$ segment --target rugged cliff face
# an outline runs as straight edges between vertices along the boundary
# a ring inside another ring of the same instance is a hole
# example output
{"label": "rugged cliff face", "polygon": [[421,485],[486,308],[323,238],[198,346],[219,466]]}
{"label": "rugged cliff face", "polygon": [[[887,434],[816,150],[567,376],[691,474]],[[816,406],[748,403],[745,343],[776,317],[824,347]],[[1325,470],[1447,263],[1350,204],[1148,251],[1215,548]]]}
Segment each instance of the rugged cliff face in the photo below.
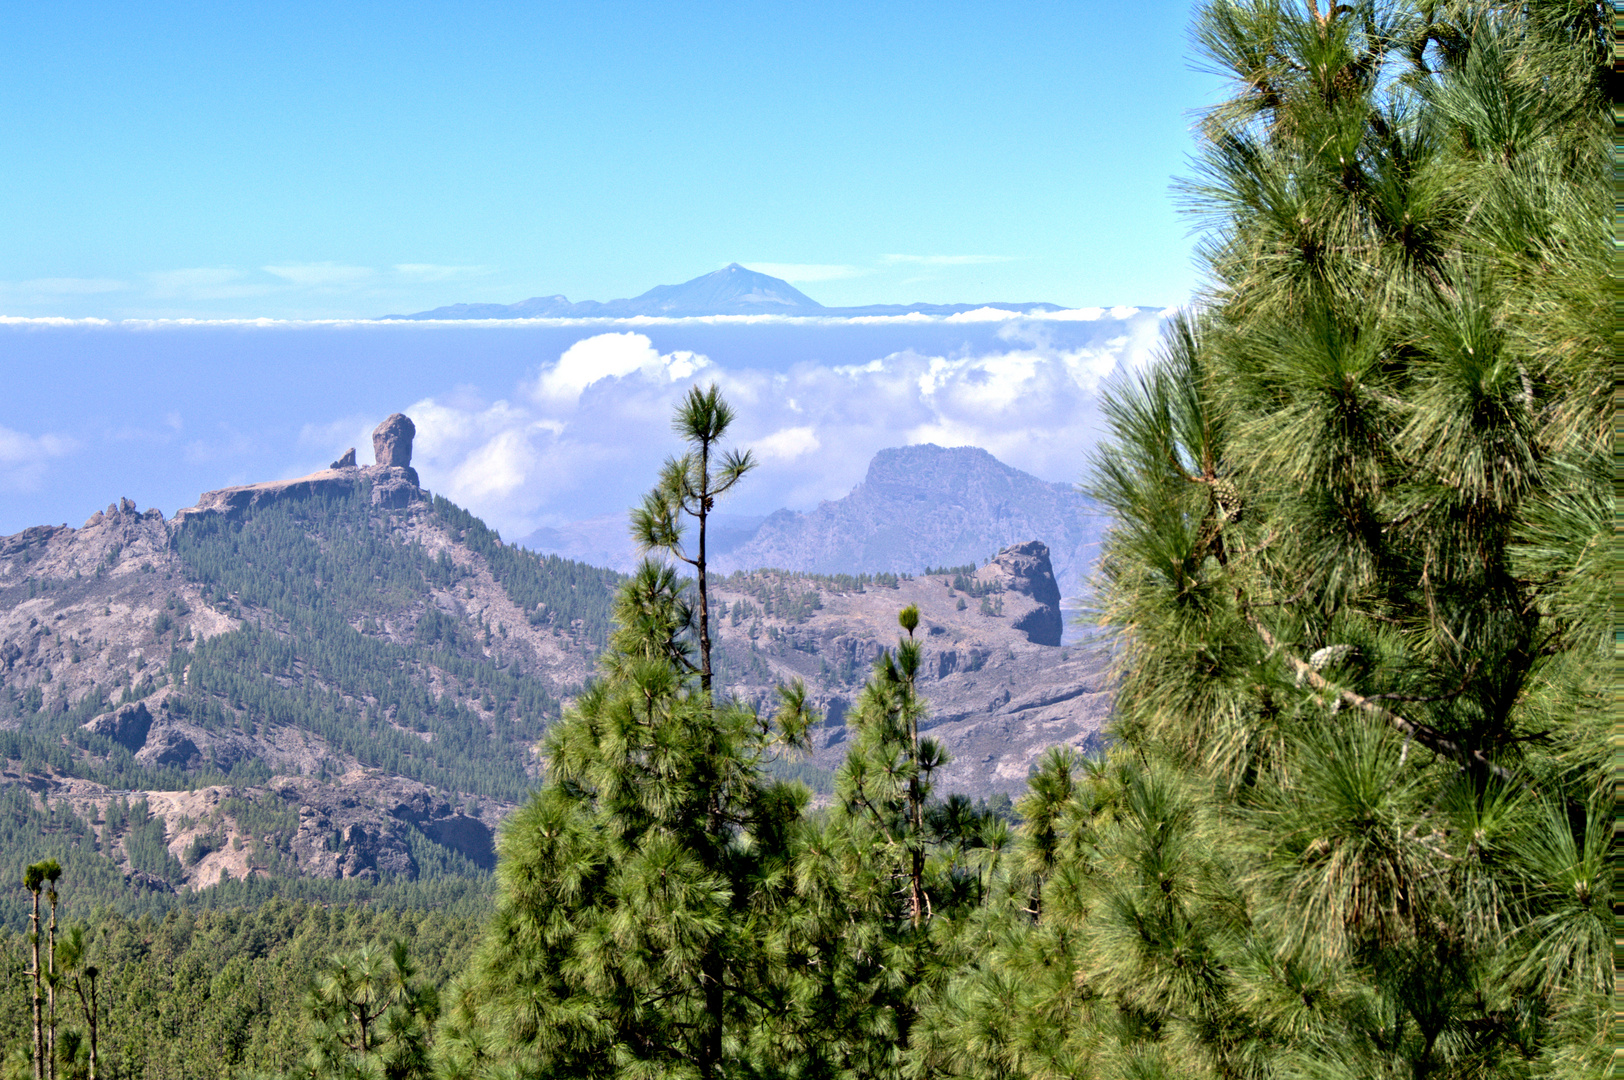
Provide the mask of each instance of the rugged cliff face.
{"label": "rugged cliff face", "polygon": [[1050,563],[1048,548],[1039,541],[1031,541],[1006,547],[986,566],[976,572],[977,581],[992,586],[999,592],[1008,592],[1031,601],[1020,614],[1011,613],[1010,627],[1025,634],[1030,642],[1041,645],[1060,646],[1062,639],[1061,595]]}
{"label": "rugged cliff face", "polygon": [[925,728],[953,754],[953,763],[939,773],[938,790],[981,795],[1021,792],[1030,768],[1048,747],[1064,744],[1087,750],[1098,748],[1112,698],[1102,655],[1084,647],[1060,648],[1060,598],[1044,544],[1027,541],[1005,549],[983,567],[915,577],[882,575],[878,580],[765,572],[733,574],[716,588],[722,680],[734,693],[770,709],[776,684],[802,678],[825,717],[810,765],[829,773],[845,758],[846,718],[882,649],[895,648],[900,632],[896,614],[911,603],[920,607],[926,671],[918,687],[931,707]]}

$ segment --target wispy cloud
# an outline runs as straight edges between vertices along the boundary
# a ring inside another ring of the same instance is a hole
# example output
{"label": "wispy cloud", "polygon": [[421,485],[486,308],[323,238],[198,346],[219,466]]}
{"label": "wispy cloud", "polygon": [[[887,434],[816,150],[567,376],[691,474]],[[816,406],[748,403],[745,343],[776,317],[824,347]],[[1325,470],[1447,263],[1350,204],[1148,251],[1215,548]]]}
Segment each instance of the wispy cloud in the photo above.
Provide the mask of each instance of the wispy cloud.
{"label": "wispy cloud", "polygon": [[83,296],[118,292],[129,288],[128,283],[120,280],[101,278],[53,277],[32,279],[4,286],[6,291],[27,295],[51,297]]}
{"label": "wispy cloud", "polygon": [[263,267],[265,272],[298,286],[351,286],[369,281],[377,276],[377,271],[370,267],[350,266],[325,262],[304,264],[272,265]]}
{"label": "wispy cloud", "polygon": [[68,455],[78,448],[78,442],[70,437],[50,433],[34,436],[0,426],[0,491],[29,492],[37,490],[44,480],[50,460]]}
{"label": "wispy cloud", "polygon": [[244,430],[233,423],[220,421],[215,424],[212,434],[191,440],[183,446],[182,458],[189,464],[202,464],[221,465],[233,459],[242,460],[263,452],[266,444],[260,434]]}
{"label": "wispy cloud", "polygon": [[155,292],[171,294],[203,288],[212,288],[238,281],[246,275],[241,270],[223,267],[200,267],[154,272],[147,275],[147,279]]}
{"label": "wispy cloud", "polygon": [[203,267],[154,272],[146,275],[149,295],[156,299],[203,301],[250,298],[269,295],[287,287],[285,283],[265,280],[250,280],[250,274],[238,269],[223,267]]}
{"label": "wispy cloud", "polygon": [[394,265],[393,270],[400,276],[414,282],[429,283],[469,279],[489,275],[494,268],[483,266],[442,265],[426,263],[405,263]]}
{"label": "wispy cloud", "polygon": [[872,269],[852,265],[780,263],[770,262],[751,262],[741,264],[752,270],[793,283],[812,283],[853,278],[873,273]]}
{"label": "wispy cloud", "polygon": [[882,262],[888,265],[963,266],[1003,263],[1017,261],[1015,257],[994,255],[936,255],[886,254],[881,257]]}

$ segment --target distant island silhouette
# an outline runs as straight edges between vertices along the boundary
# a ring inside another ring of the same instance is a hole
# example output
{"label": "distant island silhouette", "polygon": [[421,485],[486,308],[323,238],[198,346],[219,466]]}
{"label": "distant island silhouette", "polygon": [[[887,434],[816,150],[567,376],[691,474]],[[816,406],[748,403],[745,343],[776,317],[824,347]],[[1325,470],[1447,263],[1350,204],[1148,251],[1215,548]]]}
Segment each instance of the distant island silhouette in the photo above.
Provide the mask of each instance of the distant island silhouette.
{"label": "distant island silhouette", "polygon": [[949,315],[985,308],[1021,312],[1064,310],[1059,305],[1036,302],[1000,302],[953,304],[872,305],[857,307],[825,307],[781,279],[753,271],[736,263],[681,284],[656,286],[638,297],[601,302],[588,300],[573,302],[563,295],[534,297],[512,304],[478,303],[455,304],[415,313],[382,316],[383,320],[458,320],[479,319],[680,317],[771,314],[792,316]]}

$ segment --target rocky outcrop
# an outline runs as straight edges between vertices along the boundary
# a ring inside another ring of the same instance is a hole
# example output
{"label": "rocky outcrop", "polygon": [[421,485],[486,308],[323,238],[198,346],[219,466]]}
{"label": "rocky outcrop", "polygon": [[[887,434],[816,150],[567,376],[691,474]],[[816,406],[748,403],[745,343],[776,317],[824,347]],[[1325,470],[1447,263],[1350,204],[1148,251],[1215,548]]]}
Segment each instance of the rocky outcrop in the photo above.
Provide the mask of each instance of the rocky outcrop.
{"label": "rocky outcrop", "polygon": [[372,476],[371,502],[375,506],[387,509],[401,509],[424,497],[419,487],[416,471],[408,467],[393,467],[376,466],[361,471]]}
{"label": "rocky outcrop", "polygon": [[355,449],[351,448],[327,469],[295,479],[237,486],[204,493],[195,507],[180,510],[176,516],[177,523],[195,515],[214,513],[233,516],[269,502],[306,499],[314,496],[343,493],[359,482],[371,483],[371,504],[384,509],[402,509],[424,498],[416,471],[410,465],[415,426],[407,416],[396,413],[380,424],[372,436],[377,464],[369,467],[357,467]]}
{"label": "rocky outcrop", "polygon": [[66,526],[34,526],[8,537],[0,538],[0,559],[28,553],[31,548],[44,548],[51,540],[59,535],[71,532]]}
{"label": "rocky outcrop", "polygon": [[376,465],[406,468],[410,466],[413,440],[415,436],[415,426],[409,418],[397,412],[384,420],[374,431],[372,436]]}
{"label": "rocky outcrop", "polygon": [[325,470],[295,479],[237,486],[204,493],[195,506],[177,511],[177,523],[194,516],[214,513],[230,517],[237,516],[253,508],[280,501],[298,501],[325,495],[339,495],[349,492],[359,482],[370,481],[373,489],[372,500],[374,505],[395,508],[405,507],[422,496],[414,469],[375,467]]}
{"label": "rocky outcrop", "polygon": [[442,794],[415,782],[397,778],[356,776],[337,786],[319,784],[304,778],[273,781],[273,788],[282,799],[298,806],[299,827],[290,845],[303,872],[322,877],[376,879],[387,876],[414,877],[418,869],[410,853],[410,832],[414,829],[485,869],[495,868],[494,825],[510,807],[490,803],[481,818],[454,807]]}
{"label": "rocky outcrop", "polygon": [[134,753],[141,750],[146,744],[153,721],[153,717],[144,702],[133,702],[96,717],[82,725],[86,730],[110,739]]}
{"label": "rocky outcrop", "polygon": [[177,725],[163,725],[149,732],[142,749],[136,754],[136,762],[152,768],[176,767],[185,769],[202,764],[203,756],[197,744],[188,731]]}
{"label": "rocky outcrop", "polygon": [[496,862],[493,831],[486,822],[453,809],[446,799],[426,789],[411,791],[396,802],[388,811],[393,818],[410,823],[436,842],[460,853],[482,869],[494,869]]}
{"label": "rocky outcrop", "polygon": [[84,524],[83,528],[88,529],[104,525],[128,525],[140,521],[163,521],[163,512],[155,508],[150,508],[144,512],[139,512],[135,503],[126,497],[121,497],[117,503],[110,504],[105,510],[94,513]]}
{"label": "rocky outcrop", "polygon": [[766,711],[774,707],[777,685],[800,679],[825,720],[817,730],[809,765],[834,772],[845,757],[848,714],[858,701],[874,659],[898,642],[897,612],[912,603],[921,613],[915,636],[922,646],[918,688],[928,707],[919,724],[945,747],[953,760],[939,775],[938,792],[1020,794],[1030,769],[1050,746],[1067,745],[1089,753],[1100,748],[1114,693],[1104,655],[1087,645],[1061,646],[1060,594],[1043,544],[1027,540],[1010,546],[973,574],[926,574],[857,590],[834,581],[775,572],[733,576],[716,585],[711,602],[722,616],[711,626],[726,691]]}
{"label": "rocky outcrop", "polygon": [[1032,604],[1018,614],[1012,613],[1011,627],[1025,634],[1030,641],[1037,644],[1056,646],[1061,644],[1063,621],[1060,609],[1060,592],[1053,572],[1047,547],[1036,540],[1007,546],[988,564],[977,572],[977,580],[1030,599]]}

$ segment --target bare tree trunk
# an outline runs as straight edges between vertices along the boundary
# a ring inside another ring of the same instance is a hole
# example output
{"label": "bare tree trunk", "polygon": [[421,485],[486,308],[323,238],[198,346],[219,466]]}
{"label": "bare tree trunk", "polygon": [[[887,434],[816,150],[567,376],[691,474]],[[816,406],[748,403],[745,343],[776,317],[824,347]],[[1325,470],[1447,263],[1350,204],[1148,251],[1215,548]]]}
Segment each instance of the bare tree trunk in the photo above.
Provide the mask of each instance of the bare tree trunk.
{"label": "bare tree trunk", "polygon": [[47,971],[48,1017],[47,1074],[50,1080],[56,1080],[56,998],[57,982],[55,968],[55,941],[57,902],[57,892],[53,881],[48,893],[50,904],[50,920],[48,928]]}
{"label": "bare tree trunk", "polygon": [[701,685],[708,702],[712,684],[712,646],[709,627],[706,543],[707,520],[712,500],[708,467],[709,441],[701,443],[700,454],[700,475],[701,481],[698,505],[699,534],[696,565],[700,603]]}
{"label": "bare tree trunk", "polygon": [[912,759],[912,768],[909,781],[909,813],[912,836],[910,846],[910,900],[912,925],[917,930],[922,924],[924,917],[923,877],[924,867],[922,803],[918,770],[920,757],[917,722],[912,710],[912,683],[910,679],[907,692],[909,753]]}
{"label": "bare tree trunk", "polygon": [[705,1080],[713,1080],[722,1059],[724,992],[722,981],[723,966],[721,957],[713,948],[702,962],[702,976],[705,981],[705,1019],[701,1038],[700,1057],[701,1077]]}
{"label": "bare tree trunk", "polygon": [[33,1080],[44,1080],[43,999],[41,989],[39,892],[37,887],[32,889],[33,899],[31,926],[33,993],[32,997],[33,1019]]}
{"label": "bare tree trunk", "polygon": [[93,966],[87,969],[87,976],[90,986],[90,1005],[88,1018],[89,1040],[89,1080],[96,1080],[98,1057],[98,1011],[96,993],[96,984],[97,970]]}
{"label": "bare tree trunk", "polygon": [[[88,1080],[96,1080],[98,1057],[98,1023],[95,981],[99,971],[94,965],[86,966],[83,981],[76,975],[73,980],[73,987],[81,1003],[81,1009],[89,1032],[89,1071]],[[87,980],[89,985],[89,994],[87,999],[84,984]]]}

